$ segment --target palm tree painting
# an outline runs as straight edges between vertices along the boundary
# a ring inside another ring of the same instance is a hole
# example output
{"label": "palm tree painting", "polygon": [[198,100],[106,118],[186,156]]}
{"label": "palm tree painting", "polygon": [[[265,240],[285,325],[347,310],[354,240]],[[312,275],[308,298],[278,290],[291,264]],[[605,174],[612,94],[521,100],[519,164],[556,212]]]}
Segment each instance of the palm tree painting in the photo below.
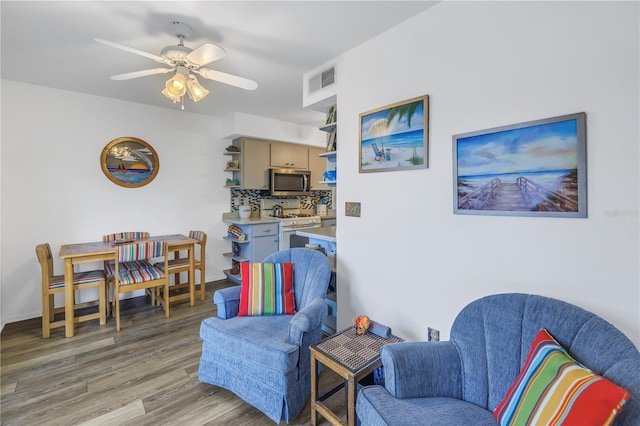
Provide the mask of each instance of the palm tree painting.
{"label": "palm tree painting", "polygon": [[360,173],[398,170],[404,170],[426,168],[428,164],[428,95],[419,97],[400,102],[360,114]]}

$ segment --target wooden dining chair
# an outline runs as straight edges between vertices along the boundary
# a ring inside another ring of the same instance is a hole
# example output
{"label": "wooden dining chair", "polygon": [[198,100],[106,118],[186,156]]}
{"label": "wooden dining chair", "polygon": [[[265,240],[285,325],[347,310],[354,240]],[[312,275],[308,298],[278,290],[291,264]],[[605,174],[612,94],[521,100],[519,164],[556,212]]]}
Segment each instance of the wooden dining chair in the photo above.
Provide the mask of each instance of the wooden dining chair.
{"label": "wooden dining chair", "polygon": [[[141,241],[117,245],[115,249],[115,261],[113,290],[113,298],[115,306],[116,330],[120,332],[120,294],[143,289],[153,289],[157,287],[163,287],[164,295],[168,294],[169,281],[168,276],[164,271],[168,270],[167,241]],[[160,292],[156,296],[157,303],[163,305],[166,318],[169,318],[169,303]],[[151,264],[151,260],[164,257],[164,267],[161,268]]]}
{"label": "wooden dining chair", "polygon": [[[189,288],[189,281],[185,282],[180,282],[180,273],[189,272],[189,260],[188,256],[182,258],[179,252],[174,252],[174,258],[168,261],[168,275],[174,275],[174,285],[170,285],[170,292],[174,292],[174,295],[169,295],[168,299],[170,302],[178,300],[188,299],[190,295],[189,292],[184,293],[182,289]],[[207,235],[202,231],[191,230],[188,235],[192,239],[198,240],[199,252],[199,257],[194,251],[194,270],[200,271],[199,288],[200,300],[205,301],[205,262],[206,256],[205,251],[206,247]],[[163,267],[162,263],[157,263],[156,266]],[[175,294],[178,290],[181,293]]]}
{"label": "wooden dining chair", "polygon": [[[142,231],[129,231],[127,232],[122,232],[103,235],[102,242],[132,241],[138,240],[150,237],[150,233]],[[105,261],[104,264],[105,272],[107,276],[107,283],[105,288],[107,296],[107,311],[106,313],[108,317],[112,315],[112,300],[110,300],[109,295],[112,294],[113,277],[115,266],[115,261],[111,260],[112,261]],[[155,295],[148,292],[152,300],[152,303],[155,303]],[[132,263],[130,267],[136,265]]]}
{"label": "wooden dining chair", "polygon": [[[64,313],[64,307],[54,308],[54,294],[65,292],[65,284],[64,275],[54,275],[52,252],[49,243],[44,243],[36,246],[36,254],[41,267],[42,289],[42,338],[49,338],[51,329],[65,326],[65,319],[55,321],[55,313]],[[74,297],[76,290],[81,290],[92,287],[97,287],[99,292],[98,301],[79,304],[74,304],[74,311],[83,308],[98,305],[98,312],[74,316],[74,321],[78,323],[99,318],[101,326],[106,323],[106,279],[105,272],[101,270],[92,270],[73,274]]]}

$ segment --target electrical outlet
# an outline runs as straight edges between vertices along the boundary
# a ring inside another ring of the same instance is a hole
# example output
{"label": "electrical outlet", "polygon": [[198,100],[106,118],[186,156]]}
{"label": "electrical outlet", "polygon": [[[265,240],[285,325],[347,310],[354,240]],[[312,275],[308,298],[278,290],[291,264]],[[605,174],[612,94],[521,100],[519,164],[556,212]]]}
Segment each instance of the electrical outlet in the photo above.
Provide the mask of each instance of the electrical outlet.
{"label": "electrical outlet", "polygon": [[428,328],[428,341],[439,341],[440,339],[440,334],[439,330],[429,327]]}

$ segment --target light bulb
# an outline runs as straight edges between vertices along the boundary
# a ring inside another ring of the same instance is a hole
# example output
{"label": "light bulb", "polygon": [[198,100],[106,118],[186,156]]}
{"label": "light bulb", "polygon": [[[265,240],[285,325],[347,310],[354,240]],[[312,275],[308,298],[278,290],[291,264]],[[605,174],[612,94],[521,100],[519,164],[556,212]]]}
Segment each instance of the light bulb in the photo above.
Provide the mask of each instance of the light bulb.
{"label": "light bulb", "polygon": [[180,73],[176,72],[177,73],[166,82],[166,90],[173,95],[179,97],[183,96],[186,92],[186,80],[184,76]]}

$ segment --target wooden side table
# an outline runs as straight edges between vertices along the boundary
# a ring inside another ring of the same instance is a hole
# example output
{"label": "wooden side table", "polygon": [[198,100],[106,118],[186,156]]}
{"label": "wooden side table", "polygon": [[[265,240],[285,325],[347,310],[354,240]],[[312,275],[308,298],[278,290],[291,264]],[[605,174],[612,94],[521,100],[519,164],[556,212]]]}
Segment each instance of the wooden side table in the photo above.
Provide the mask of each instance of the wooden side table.
{"label": "wooden side table", "polygon": [[[383,345],[403,341],[403,339],[393,335],[388,338],[384,338],[368,332],[362,335],[357,335],[355,328],[351,327],[324,339],[315,345],[310,346],[311,358],[311,424],[315,426],[317,422],[317,415],[320,414],[333,425],[356,426],[355,406],[358,382],[382,365],[380,357],[380,350]],[[319,362],[339,375],[344,379],[343,383],[328,390],[321,394],[318,393],[318,366]],[[325,400],[344,388],[347,395],[347,424],[341,419],[324,404]]]}

